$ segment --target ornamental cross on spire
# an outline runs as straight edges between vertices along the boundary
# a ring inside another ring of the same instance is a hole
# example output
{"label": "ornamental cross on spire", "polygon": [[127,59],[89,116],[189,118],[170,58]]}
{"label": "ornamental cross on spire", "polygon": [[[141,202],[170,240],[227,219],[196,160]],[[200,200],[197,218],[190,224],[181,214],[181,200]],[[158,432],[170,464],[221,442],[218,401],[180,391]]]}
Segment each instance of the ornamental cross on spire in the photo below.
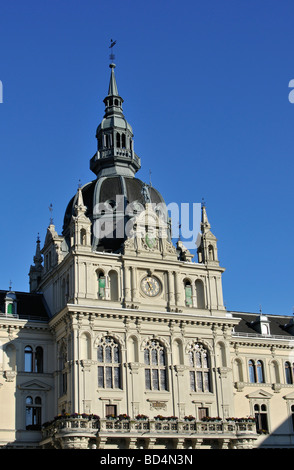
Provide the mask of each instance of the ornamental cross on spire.
{"label": "ornamental cross on spire", "polygon": [[115,40],[114,42],[111,38],[111,42],[109,47],[111,50],[110,56],[109,57],[112,62],[115,58],[115,56],[112,52],[112,49],[116,44],[117,41]]}

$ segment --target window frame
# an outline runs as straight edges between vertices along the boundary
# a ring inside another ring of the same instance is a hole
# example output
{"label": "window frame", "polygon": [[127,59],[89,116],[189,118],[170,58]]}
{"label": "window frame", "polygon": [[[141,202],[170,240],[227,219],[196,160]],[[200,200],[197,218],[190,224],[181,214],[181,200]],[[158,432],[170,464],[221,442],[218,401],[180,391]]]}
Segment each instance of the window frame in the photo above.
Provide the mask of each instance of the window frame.
{"label": "window frame", "polygon": [[97,381],[99,389],[110,390],[122,390],[122,365],[121,350],[120,345],[117,340],[110,335],[102,337],[99,342],[97,346]]}
{"label": "window frame", "polygon": [[144,366],[145,386],[145,390],[149,392],[165,392],[169,390],[168,383],[168,377],[167,358],[166,349],[164,345],[157,339],[148,340],[144,348]]}
{"label": "window frame", "polygon": [[212,381],[210,361],[210,355],[208,349],[200,342],[195,341],[190,347],[188,352],[189,364],[189,369],[190,391],[193,393],[212,393]]}
{"label": "window frame", "polygon": [[[39,431],[41,429],[42,421],[42,398],[39,396],[29,395],[25,397],[25,429],[30,431],[35,430]],[[30,403],[27,401],[30,399]]]}

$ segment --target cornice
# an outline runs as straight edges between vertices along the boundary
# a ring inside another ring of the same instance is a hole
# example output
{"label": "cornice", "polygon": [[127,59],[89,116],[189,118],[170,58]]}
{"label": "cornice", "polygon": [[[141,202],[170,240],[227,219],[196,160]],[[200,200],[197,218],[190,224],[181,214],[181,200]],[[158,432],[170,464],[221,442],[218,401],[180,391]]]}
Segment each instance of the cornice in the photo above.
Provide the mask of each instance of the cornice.
{"label": "cornice", "polygon": [[6,318],[0,318],[0,329],[7,329],[7,328],[16,330],[19,329],[29,329],[48,330],[49,326],[48,321],[44,320],[45,321],[34,321],[34,320],[10,318],[4,317]]}
{"label": "cornice", "polygon": [[285,337],[285,339],[281,338],[270,337],[262,338],[257,336],[248,338],[240,336],[235,336],[233,334],[230,341],[230,345],[233,346],[237,344],[240,346],[266,348],[273,345],[282,349],[294,349],[294,338],[289,338]]}
{"label": "cornice", "polygon": [[55,327],[58,323],[62,322],[65,318],[69,319],[76,315],[85,315],[103,318],[139,320],[162,323],[197,326],[213,326],[222,327],[226,326],[232,328],[239,323],[239,319],[224,316],[222,317],[203,315],[198,315],[191,313],[183,313],[165,312],[153,310],[152,311],[139,309],[117,308],[101,306],[97,307],[74,304],[67,304],[67,307],[53,317],[49,322],[50,327]]}

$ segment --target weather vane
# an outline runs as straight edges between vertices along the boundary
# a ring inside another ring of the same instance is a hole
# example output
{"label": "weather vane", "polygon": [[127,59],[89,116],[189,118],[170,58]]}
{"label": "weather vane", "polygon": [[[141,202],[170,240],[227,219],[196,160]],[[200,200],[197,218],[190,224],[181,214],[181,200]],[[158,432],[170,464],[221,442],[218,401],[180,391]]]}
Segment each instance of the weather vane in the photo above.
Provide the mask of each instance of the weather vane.
{"label": "weather vane", "polygon": [[111,38],[111,42],[109,47],[111,50],[110,56],[109,57],[112,62],[115,59],[115,55],[113,54],[112,49],[116,44],[117,41],[116,40],[112,40]]}

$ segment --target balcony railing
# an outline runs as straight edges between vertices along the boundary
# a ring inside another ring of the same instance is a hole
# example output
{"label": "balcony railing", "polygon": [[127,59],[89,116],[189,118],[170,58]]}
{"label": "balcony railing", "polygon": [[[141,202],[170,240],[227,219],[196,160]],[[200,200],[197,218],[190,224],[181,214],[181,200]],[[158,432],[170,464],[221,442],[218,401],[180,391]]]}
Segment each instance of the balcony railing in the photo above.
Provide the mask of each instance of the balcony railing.
{"label": "balcony railing", "polygon": [[207,421],[198,421],[194,419],[185,420],[176,418],[172,419],[164,418],[160,419],[150,418],[143,419],[117,418],[109,418],[101,419],[94,416],[83,418],[80,414],[78,417],[59,417],[51,422],[43,425],[42,429],[43,441],[54,436],[75,433],[96,436],[101,435],[105,436],[114,434],[139,436],[144,434],[146,438],[150,435],[157,435],[158,437],[163,434],[176,437],[180,435],[189,437],[211,435],[215,437],[222,437],[225,435],[232,438],[242,435],[256,435],[256,424],[254,419],[240,419],[230,420],[210,419]]}

